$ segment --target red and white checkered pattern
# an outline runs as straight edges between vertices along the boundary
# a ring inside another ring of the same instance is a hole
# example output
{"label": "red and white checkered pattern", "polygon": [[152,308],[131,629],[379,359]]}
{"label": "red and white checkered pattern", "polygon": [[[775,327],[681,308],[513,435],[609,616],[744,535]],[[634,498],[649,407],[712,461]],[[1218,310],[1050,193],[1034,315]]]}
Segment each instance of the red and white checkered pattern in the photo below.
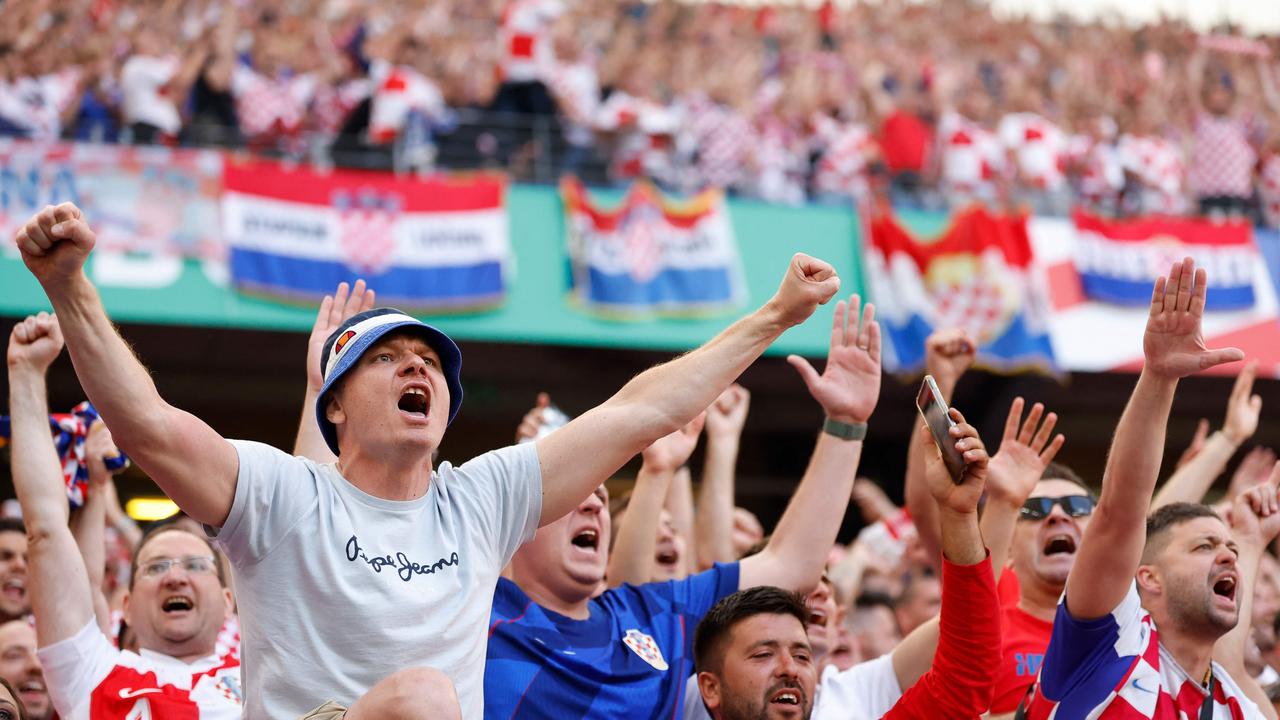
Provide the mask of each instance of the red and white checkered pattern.
{"label": "red and white checkered pattern", "polygon": [[337,85],[323,84],[318,87],[312,104],[312,120],[316,129],[327,136],[336,135],[342,128],[351,112],[371,94],[372,84],[368,79],[359,78],[346,81]]}
{"label": "red and white checkered pattern", "polygon": [[983,273],[975,273],[966,278],[964,282],[950,286],[939,292],[934,293],[936,316],[933,327],[952,327],[964,329],[981,344],[988,342],[1002,334],[1013,313],[1013,309],[1005,296],[1004,290]]}
{"label": "red and white checkered pattern", "polygon": [[233,73],[231,88],[235,101],[241,130],[246,137],[257,139],[294,134],[300,127],[316,89],[317,81],[313,74],[303,74],[268,78],[244,64],[239,64]]}
{"label": "red and white checkered pattern", "polygon": [[1280,153],[1272,153],[1263,161],[1260,172],[1259,187],[1265,221],[1270,227],[1280,228]]}
{"label": "red and white checkered pattern", "polygon": [[554,50],[549,36],[551,24],[565,10],[561,0],[516,0],[508,5],[501,18],[500,40],[502,47],[501,73],[504,81],[513,82],[548,81],[554,64]]}
{"label": "red and white checkered pattern", "polygon": [[1012,155],[1019,175],[1023,184],[1033,189],[1053,191],[1061,189],[1065,183],[1064,169],[1067,149],[1067,137],[1054,123],[1036,113],[1013,113],[1003,116],[997,130],[1002,144]]}
{"label": "red and white checkered pattern", "polygon": [[869,174],[869,160],[876,151],[877,146],[875,140],[866,127],[859,123],[838,121],[826,116],[819,116],[814,122],[814,139],[822,153],[815,167],[813,184],[816,191],[822,194],[844,196],[860,200],[868,197],[870,189]]}
{"label": "red and white checkered pattern", "polygon": [[621,229],[631,276],[636,282],[643,283],[653,280],[662,264],[663,250],[657,236],[659,232],[654,226],[663,222],[660,210],[649,203],[637,207],[629,214],[625,226]]}
{"label": "red and white checkered pattern", "polygon": [[938,127],[939,140],[938,147],[941,154],[941,178],[944,191],[950,194],[990,197],[995,195],[996,181],[1005,168],[1004,150],[995,134],[952,110],[943,114]]}
{"label": "red and white checkered pattern", "polygon": [[725,188],[741,184],[752,143],[753,133],[749,120],[742,114],[730,107],[716,103],[704,95],[696,94],[686,99],[685,106],[688,119],[685,130],[697,153],[694,173],[696,186]]}
{"label": "red and white checkered pattern", "polygon": [[1246,118],[1220,117],[1202,113],[1196,119],[1194,129],[1195,144],[1189,177],[1192,188],[1198,197],[1219,196],[1246,197],[1251,195],[1252,172],[1256,159],[1256,154],[1249,142],[1250,123]]}
{"label": "red and white checkered pattern", "polygon": [[402,199],[391,196],[381,196],[368,191],[357,191],[354,195],[344,192],[337,195],[334,202],[339,214],[339,244],[348,265],[367,276],[379,274],[390,265],[395,253],[394,228],[403,205]]}
{"label": "red and white checkered pattern", "polygon": [[439,118],[445,114],[446,107],[443,95],[437,85],[417,70],[408,66],[393,66],[379,62],[373,69],[375,85],[370,113],[369,135],[372,141],[385,144],[393,141],[403,129],[411,112],[418,112],[430,119]]}
{"label": "red and white checkered pattern", "polygon": [[1142,188],[1142,207],[1138,209],[1143,213],[1180,214],[1186,210],[1185,185],[1186,168],[1181,150],[1176,144],[1160,136],[1126,134],[1121,137],[1117,148],[1123,169],[1135,176]]}
{"label": "red and white checkered pattern", "polygon": [[1087,135],[1080,134],[1072,137],[1069,144],[1069,155],[1079,169],[1078,181],[1080,194],[1085,202],[1096,205],[1104,205],[1114,202],[1124,187],[1124,170],[1119,153],[1115,145],[1105,140],[1097,140]]}

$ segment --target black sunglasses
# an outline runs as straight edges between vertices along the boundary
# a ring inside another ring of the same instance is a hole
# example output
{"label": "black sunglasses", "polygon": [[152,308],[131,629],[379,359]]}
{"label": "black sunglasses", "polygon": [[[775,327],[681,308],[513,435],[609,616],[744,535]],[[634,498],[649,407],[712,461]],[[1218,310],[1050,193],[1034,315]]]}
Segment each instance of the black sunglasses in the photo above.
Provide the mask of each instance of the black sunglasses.
{"label": "black sunglasses", "polygon": [[1072,495],[1058,498],[1044,497],[1033,497],[1028,499],[1020,509],[1020,519],[1031,520],[1040,520],[1045,518],[1051,513],[1054,506],[1058,505],[1071,517],[1076,518],[1088,516],[1092,513],[1096,503],[1094,499],[1087,495]]}

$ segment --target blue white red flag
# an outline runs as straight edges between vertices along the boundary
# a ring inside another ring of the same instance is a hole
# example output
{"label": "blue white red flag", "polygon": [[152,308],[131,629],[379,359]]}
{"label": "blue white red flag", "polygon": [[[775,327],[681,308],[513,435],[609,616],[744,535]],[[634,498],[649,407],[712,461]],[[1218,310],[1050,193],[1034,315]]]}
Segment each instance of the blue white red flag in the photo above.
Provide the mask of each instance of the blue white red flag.
{"label": "blue white red flag", "polygon": [[641,181],[633,185],[619,206],[605,209],[594,203],[579,180],[567,179],[560,185],[566,213],[566,229],[575,299],[592,310],[623,317],[645,317],[657,314],[687,316],[713,314],[739,307],[745,298],[739,254],[721,190],[708,190],[682,203],[664,199],[652,185]]}
{"label": "blue white red flag", "polygon": [[232,280],[238,289],[315,302],[341,282],[363,277],[378,293],[380,303],[410,309],[436,311],[468,310],[501,304],[509,283],[511,257],[504,201],[506,180],[496,175],[416,178],[350,171],[319,174],[304,169],[286,170],[271,162],[227,163],[224,176],[223,217],[224,233],[229,243]]}
{"label": "blue white red flag", "polygon": [[1197,265],[1206,269],[1208,280],[1206,310],[1235,310],[1253,307],[1256,301],[1254,289],[1254,269],[1261,259],[1253,240],[1252,227],[1245,223],[1217,223],[1197,218],[1142,218],[1112,221],[1078,211],[1073,216],[1076,232],[1075,263],[1085,297],[1104,302],[1145,307],[1150,303],[1153,278],[1160,274],[1167,274],[1174,263],[1189,255],[1195,258]]}
{"label": "blue white red flag", "polygon": [[[50,428],[61,465],[69,502],[72,509],[82,507],[87,497],[89,473],[86,458],[86,441],[93,423],[100,417],[89,401],[78,403],[69,413],[57,413],[49,415]],[[117,455],[103,459],[106,469],[113,472],[124,469],[129,463],[127,456],[120,451]],[[0,447],[4,447],[11,435],[10,417],[0,416]]]}
{"label": "blue white red flag", "polygon": [[887,340],[885,367],[897,372],[911,372],[923,368],[925,338],[936,329],[963,328],[978,342],[978,362],[993,369],[1012,370],[1035,368],[1049,370],[1056,367],[1054,349],[1049,336],[1046,298],[1031,276],[1032,253],[1024,216],[996,216],[977,206],[957,214],[944,234],[930,242],[913,237],[889,214],[872,219],[866,253],[866,280]]}

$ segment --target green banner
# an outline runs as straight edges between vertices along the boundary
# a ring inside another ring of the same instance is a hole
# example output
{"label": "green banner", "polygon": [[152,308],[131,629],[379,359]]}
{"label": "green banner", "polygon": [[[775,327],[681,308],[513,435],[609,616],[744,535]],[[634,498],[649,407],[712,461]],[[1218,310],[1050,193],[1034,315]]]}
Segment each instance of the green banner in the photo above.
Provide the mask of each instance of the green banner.
{"label": "green banner", "polygon": [[[775,290],[793,252],[803,252],[833,263],[841,277],[843,296],[861,290],[861,261],[858,256],[859,224],[852,208],[826,207],[791,208],[746,201],[730,201],[730,217],[741,254],[747,289],[746,303],[740,310],[712,319],[664,319],[636,322],[608,320],[590,315],[570,301],[562,203],[556,188],[512,185],[508,194],[511,242],[515,256],[515,275],[507,301],[500,308],[468,315],[422,316],[459,340],[591,346],[681,351],[701,344],[749,310],[765,302]],[[310,330],[315,310],[244,295],[228,287],[226,266],[194,260],[96,253],[90,259],[90,273],[112,318],[117,322],[306,331]],[[7,243],[0,260],[0,315],[21,316],[49,308],[42,290],[25,269],[11,243]],[[832,308],[829,304],[802,326],[790,330],[769,350],[773,354],[826,355]]]}

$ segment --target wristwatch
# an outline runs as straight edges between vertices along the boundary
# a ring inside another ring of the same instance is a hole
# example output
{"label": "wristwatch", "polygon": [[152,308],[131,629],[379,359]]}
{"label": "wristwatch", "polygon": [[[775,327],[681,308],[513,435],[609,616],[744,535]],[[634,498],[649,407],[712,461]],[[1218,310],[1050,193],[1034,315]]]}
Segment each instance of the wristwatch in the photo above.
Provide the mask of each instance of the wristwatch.
{"label": "wristwatch", "polygon": [[822,428],[823,432],[844,440],[862,440],[866,437],[867,425],[865,422],[861,423],[846,423],[827,417],[825,420]]}

